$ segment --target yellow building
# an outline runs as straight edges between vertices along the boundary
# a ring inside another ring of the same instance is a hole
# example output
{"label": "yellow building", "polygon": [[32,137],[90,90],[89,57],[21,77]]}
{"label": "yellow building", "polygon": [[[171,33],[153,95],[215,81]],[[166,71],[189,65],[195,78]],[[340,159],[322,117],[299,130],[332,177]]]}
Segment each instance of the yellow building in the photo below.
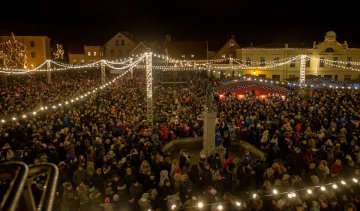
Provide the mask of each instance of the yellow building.
{"label": "yellow building", "polygon": [[[15,36],[16,40],[22,43],[26,46],[27,58],[27,64],[28,64],[27,68],[32,68],[36,67],[44,62],[48,59],[51,59],[50,40],[50,38],[46,36]],[[9,35],[11,36],[0,36],[0,43],[6,41],[11,40],[13,36]]]}
{"label": "yellow building", "polygon": [[[251,75],[258,76],[275,80],[284,80],[295,77],[299,77],[300,73],[300,60],[299,55],[306,55],[307,57],[305,64],[306,75],[318,75],[326,78],[343,81],[349,81],[355,79],[360,78],[360,72],[349,69],[350,68],[355,68],[360,69],[359,65],[355,66],[355,62],[360,62],[360,48],[350,48],[345,40],[342,44],[337,41],[335,32],[330,31],[325,34],[324,41],[318,43],[314,42],[313,48],[292,48],[285,44],[284,47],[278,48],[258,48],[254,47],[240,48],[235,49],[236,54],[236,58],[234,61],[233,67],[222,71],[226,77],[239,74],[246,75]],[[214,69],[219,74],[215,74],[216,78],[221,76],[221,71]],[[289,61],[291,57],[296,57],[296,59]],[[240,68],[239,63],[242,64]],[[284,65],[283,63],[287,61]]]}
{"label": "yellow building", "polygon": [[104,50],[103,46],[97,45],[84,45],[84,54],[85,52],[84,59],[85,63],[91,63],[93,62],[102,60],[104,57]]}

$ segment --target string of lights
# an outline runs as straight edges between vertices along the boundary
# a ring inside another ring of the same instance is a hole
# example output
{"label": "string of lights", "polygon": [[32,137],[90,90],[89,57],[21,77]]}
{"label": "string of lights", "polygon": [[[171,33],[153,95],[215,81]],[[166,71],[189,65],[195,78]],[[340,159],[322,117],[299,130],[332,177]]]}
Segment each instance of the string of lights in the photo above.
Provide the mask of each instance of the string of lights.
{"label": "string of lights", "polygon": [[[50,105],[44,106],[42,106],[38,109],[36,109],[31,112],[25,113],[21,115],[18,115],[14,114],[9,116],[12,116],[11,119],[6,119],[4,118],[0,120],[0,123],[4,123],[14,121],[21,119],[25,119],[32,116],[35,116],[46,111],[59,108],[59,107],[68,106],[93,94],[105,88],[113,83],[118,79],[122,77],[130,71],[130,69],[129,69],[115,78],[111,81],[89,91],[83,94],[77,94],[77,97],[64,101]],[[133,64],[135,65],[134,66],[139,62],[144,59],[144,56],[139,58]]]}
{"label": "string of lights", "polygon": [[328,61],[324,61],[325,64],[340,68],[342,68],[347,70],[356,71],[360,71],[360,69],[355,68],[351,67],[344,66],[337,64],[333,61],[329,62]]}
{"label": "string of lights", "polygon": [[248,200],[252,200],[260,198],[271,197],[275,196],[281,198],[290,202],[294,199],[301,196],[303,194],[308,196],[312,196],[318,193],[323,193],[330,190],[337,191],[343,188],[350,188],[354,185],[359,185],[359,178],[353,177],[349,179],[341,179],[336,182],[327,183],[322,185],[309,186],[305,188],[298,189],[294,189],[287,191],[281,192],[276,189],[272,189],[271,194],[260,194],[256,192],[252,192],[248,197],[242,199],[238,198],[233,200],[224,201],[213,203],[209,203],[207,204],[200,200],[194,203],[196,206],[178,206],[174,204],[171,207],[172,210],[184,209],[189,208],[195,208],[202,209],[207,206],[211,206],[215,205],[216,209],[220,211],[224,209],[224,204],[230,203],[233,207],[241,208]]}

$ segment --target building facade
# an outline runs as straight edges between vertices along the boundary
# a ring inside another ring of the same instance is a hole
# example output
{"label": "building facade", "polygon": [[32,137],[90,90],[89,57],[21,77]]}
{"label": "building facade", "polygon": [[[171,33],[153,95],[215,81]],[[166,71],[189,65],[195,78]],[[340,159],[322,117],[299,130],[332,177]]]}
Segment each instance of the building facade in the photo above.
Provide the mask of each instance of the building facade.
{"label": "building facade", "polygon": [[134,41],[127,36],[124,33],[119,32],[115,35],[109,40],[104,44],[105,55],[106,59],[110,60],[114,60],[121,59],[125,57],[129,57],[131,53],[133,50],[137,45]]}
{"label": "building facade", "polygon": [[84,61],[86,64],[102,60],[104,57],[104,47],[99,45],[84,45]]}
{"label": "building facade", "polygon": [[[27,62],[27,67],[25,68],[34,68],[46,61],[47,59],[51,59],[51,57],[50,38],[46,36],[15,36],[16,40],[22,43],[26,46]],[[13,36],[0,36],[0,43],[6,41],[11,40]]]}
{"label": "building facade", "polygon": [[360,48],[350,48],[346,41],[339,43],[336,39],[336,32],[330,31],[325,34],[324,41],[317,43],[315,41],[312,48],[289,48],[286,43],[283,48],[258,48],[252,47],[235,49],[236,54],[236,58],[234,61],[233,67],[219,71],[215,69],[215,77],[240,75],[252,75],[280,81],[300,76],[300,55],[306,55],[305,66],[306,75],[318,75],[330,79],[343,81],[347,82],[355,79],[360,78],[360,72],[350,68],[360,69],[360,63],[355,63],[360,61]]}

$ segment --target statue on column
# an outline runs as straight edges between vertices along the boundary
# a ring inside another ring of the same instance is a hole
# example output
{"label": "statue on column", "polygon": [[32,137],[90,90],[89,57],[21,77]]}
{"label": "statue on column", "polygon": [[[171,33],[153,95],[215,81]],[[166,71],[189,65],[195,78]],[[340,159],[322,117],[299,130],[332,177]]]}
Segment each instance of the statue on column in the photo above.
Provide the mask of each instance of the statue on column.
{"label": "statue on column", "polygon": [[214,90],[212,84],[211,85],[212,81],[208,82],[206,90],[206,109],[208,112],[212,112],[213,110],[213,106],[214,96],[213,94]]}

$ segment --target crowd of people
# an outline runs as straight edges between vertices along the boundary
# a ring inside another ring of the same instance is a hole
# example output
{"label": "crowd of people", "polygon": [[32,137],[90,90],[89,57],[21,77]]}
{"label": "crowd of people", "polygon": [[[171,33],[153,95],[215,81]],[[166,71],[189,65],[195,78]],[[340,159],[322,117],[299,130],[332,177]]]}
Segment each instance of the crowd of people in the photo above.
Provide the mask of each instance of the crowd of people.
{"label": "crowd of people", "polygon": [[[275,95],[259,98],[250,94],[239,100],[232,92],[221,98],[215,94],[213,110],[217,111],[215,146],[217,150],[208,155],[201,153],[196,161],[186,149],[170,154],[163,153],[162,146],[178,138],[203,136],[203,120],[202,113],[205,109],[206,87],[212,80],[203,74],[194,74],[186,85],[154,86],[154,125],[149,124],[146,120],[146,108],[145,75],[140,71],[132,78],[126,76],[107,88],[68,107],[64,106],[32,117],[0,124],[0,162],[20,160],[28,164],[46,162],[56,163],[60,171],[54,210],[170,210],[175,207],[179,210],[196,210],[199,200],[205,204],[204,209],[217,209],[220,204],[227,210],[346,210],[356,210],[360,205],[360,188],[358,184],[343,186],[323,193],[315,187],[312,195],[300,190],[291,201],[285,194],[271,194],[274,188],[280,192],[288,192],[359,176],[360,158],[359,128],[360,114],[360,96],[358,91],[329,89],[307,90],[292,89],[285,99]],[[52,84],[46,84],[45,77],[36,79],[32,76],[10,81],[8,87],[1,87],[0,105],[1,117],[7,117],[48,104],[69,98],[99,85],[99,71],[89,70],[87,74],[79,73],[53,75]],[[248,142],[266,153],[266,160],[260,160],[248,151],[240,155],[229,154],[232,143],[241,140]],[[258,197],[253,198],[255,192]]]}

